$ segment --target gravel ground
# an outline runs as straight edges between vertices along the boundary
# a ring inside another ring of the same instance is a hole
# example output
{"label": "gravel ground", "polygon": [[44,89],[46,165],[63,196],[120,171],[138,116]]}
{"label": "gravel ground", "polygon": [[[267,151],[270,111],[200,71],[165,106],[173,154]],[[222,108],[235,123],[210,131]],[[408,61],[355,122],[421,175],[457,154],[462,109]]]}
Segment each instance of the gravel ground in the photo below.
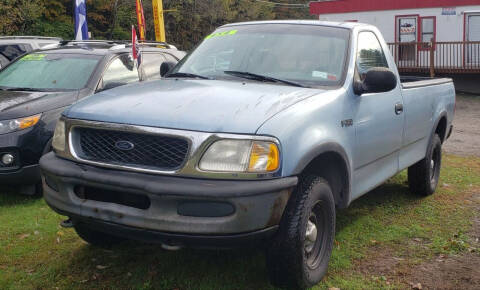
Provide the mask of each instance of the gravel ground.
{"label": "gravel ground", "polygon": [[443,147],[444,151],[448,153],[464,156],[475,156],[480,157],[480,96],[461,95],[457,95],[456,112],[454,122],[454,130],[451,136]]}

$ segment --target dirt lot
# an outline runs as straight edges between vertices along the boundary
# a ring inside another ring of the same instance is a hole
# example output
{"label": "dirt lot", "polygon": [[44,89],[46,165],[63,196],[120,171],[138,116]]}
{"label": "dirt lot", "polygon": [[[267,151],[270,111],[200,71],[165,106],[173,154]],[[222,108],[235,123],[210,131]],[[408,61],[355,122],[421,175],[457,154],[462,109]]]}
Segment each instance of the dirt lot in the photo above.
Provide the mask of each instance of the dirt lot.
{"label": "dirt lot", "polygon": [[480,156],[480,96],[476,96],[458,95],[457,98],[456,113],[454,123],[454,130],[450,138],[444,146],[445,152],[458,155],[467,156]]}

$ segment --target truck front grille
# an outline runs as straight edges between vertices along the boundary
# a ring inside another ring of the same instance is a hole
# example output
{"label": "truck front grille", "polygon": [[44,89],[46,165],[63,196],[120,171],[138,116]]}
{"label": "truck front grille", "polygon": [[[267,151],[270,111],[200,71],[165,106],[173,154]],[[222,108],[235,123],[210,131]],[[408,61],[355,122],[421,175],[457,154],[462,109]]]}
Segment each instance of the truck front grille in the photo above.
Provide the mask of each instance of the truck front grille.
{"label": "truck front grille", "polygon": [[180,138],[158,135],[153,135],[141,133],[133,133],[120,131],[89,128],[75,128],[76,141],[74,147],[77,156],[85,160],[115,165],[136,166],[169,171],[179,169],[186,159],[189,149],[189,144],[187,140]]}

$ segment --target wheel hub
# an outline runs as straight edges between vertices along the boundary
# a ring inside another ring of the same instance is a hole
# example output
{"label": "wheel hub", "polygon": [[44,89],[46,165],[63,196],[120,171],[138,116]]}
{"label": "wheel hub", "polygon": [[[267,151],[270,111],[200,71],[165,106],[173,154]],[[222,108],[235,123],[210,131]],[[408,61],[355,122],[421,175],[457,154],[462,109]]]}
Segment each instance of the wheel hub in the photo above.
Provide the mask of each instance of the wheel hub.
{"label": "wheel hub", "polygon": [[316,224],[309,220],[307,224],[305,236],[305,250],[307,254],[311,253],[314,247],[315,243],[317,239],[317,229]]}

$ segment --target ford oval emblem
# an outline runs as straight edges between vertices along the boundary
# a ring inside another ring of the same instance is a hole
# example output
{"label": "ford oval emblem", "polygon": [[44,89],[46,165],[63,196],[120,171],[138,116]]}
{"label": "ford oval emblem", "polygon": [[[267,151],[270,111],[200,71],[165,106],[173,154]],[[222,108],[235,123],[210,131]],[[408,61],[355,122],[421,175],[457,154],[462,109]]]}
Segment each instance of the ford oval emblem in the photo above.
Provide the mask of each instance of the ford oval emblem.
{"label": "ford oval emblem", "polygon": [[120,140],[122,141],[118,141],[115,143],[115,147],[120,150],[125,151],[129,151],[135,148],[134,144],[128,141]]}

